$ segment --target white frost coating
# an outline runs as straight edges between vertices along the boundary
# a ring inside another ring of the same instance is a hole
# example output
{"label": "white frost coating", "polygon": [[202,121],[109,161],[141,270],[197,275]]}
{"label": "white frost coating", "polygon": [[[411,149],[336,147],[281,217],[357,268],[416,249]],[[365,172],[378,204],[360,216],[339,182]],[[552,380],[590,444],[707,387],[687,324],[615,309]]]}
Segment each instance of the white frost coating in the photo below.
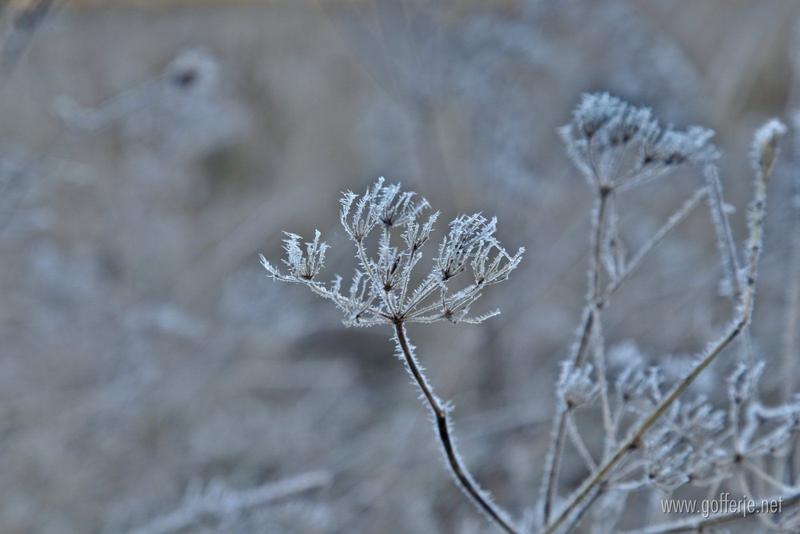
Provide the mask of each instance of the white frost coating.
{"label": "white frost coating", "polygon": [[495,237],[497,218],[488,219],[481,214],[461,215],[451,221],[448,232],[441,241],[431,269],[417,286],[412,287],[413,273],[423,256],[422,250],[430,238],[439,215],[436,211],[424,219],[421,214],[431,206],[413,192],[403,192],[398,184],[386,185],[384,178],[379,178],[362,196],[348,191],[341,198],[340,221],[355,248],[358,265],[348,294],[341,294],[339,276],[329,286],[318,281],[328,247],[317,231],[313,240],[302,246],[302,237],[288,232],[284,244],[286,272],[261,256],[261,262],[272,278],[279,281],[304,284],[315,293],[332,302],[345,314],[344,323],[349,326],[371,326],[399,321],[406,323],[429,323],[443,320],[476,324],[496,315],[497,311],[473,315],[470,308],[489,286],[505,281],[522,260],[524,248],[511,255]]}

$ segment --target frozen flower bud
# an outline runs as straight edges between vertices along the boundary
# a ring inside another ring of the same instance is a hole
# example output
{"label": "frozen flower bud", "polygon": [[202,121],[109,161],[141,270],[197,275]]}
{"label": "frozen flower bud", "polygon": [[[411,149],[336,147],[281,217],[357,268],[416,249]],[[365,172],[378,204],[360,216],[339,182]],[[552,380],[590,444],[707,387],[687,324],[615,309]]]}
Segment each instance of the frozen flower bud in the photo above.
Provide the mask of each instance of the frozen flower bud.
{"label": "frozen flower bud", "polygon": [[347,234],[356,242],[361,242],[377,224],[377,216],[380,206],[380,200],[383,196],[384,178],[380,177],[377,182],[367,189],[365,193],[360,196],[350,191],[344,192],[340,201],[340,221]]}
{"label": "frozen flower bud", "polygon": [[471,263],[475,282],[478,285],[489,285],[500,282],[505,281],[510,273],[518,266],[522,259],[525,249],[521,247],[514,256],[509,255],[507,251],[496,241],[492,239],[483,242],[478,248]]}
{"label": "frozen flower bud", "polygon": [[752,151],[752,160],[755,171],[767,177],[771,173],[777,154],[779,141],[788,131],[786,125],[777,119],[773,118],[760,127],[754,135]]}
{"label": "frozen flower bud", "polygon": [[402,227],[416,220],[420,213],[430,206],[425,198],[415,201],[416,192],[400,192],[400,184],[394,184],[383,188],[379,204],[380,208],[377,214],[381,224],[388,228],[398,227]]}
{"label": "frozen flower bud", "polygon": [[446,282],[464,270],[466,264],[477,250],[487,241],[492,239],[496,228],[496,218],[488,220],[479,213],[459,216],[450,223],[450,230],[441,243],[436,261],[442,282]]}
{"label": "frozen flower bud", "polygon": [[[367,189],[365,193],[361,196],[349,191],[343,194],[341,200],[340,219],[341,223],[350,237],[357,242],[362,241],[376,225],[380,224],[387,229],[405,227],[415,224],[421,212],[430,206],[424,198],[417,199],[416,192],[402,192],[399,184],[384,185],[385,179],[381,176],[377,182]],[[432,220],[428,228],[433,225]]]}
{"label": "frozen flower bud", "polygon": [[728,390],[728,396],[730,403],[737,406],[752,399],[756,393],[756,386],[765,368],[764,362],[756,362],[754,366],[749,366],[742,363],[738,364],[727,380]]}
{"label": "frozen flower bud", "polygon": [[562,367],[558,385],[558,395],[565,403],[567,407],[571,409],[586,404],[590,403],[596,398],[599,393],[599,385],[594,382],[591,377],[592,369],[592,365],[585,365],[581,368],[577,368],[570,362],[562,362]]}
{"label": "frozen flower bud", "polygon": [[391,291],[394,287],[401,273],[400,267],[402,258],[400,251],[395,247],[391,246],[387,238],[381,238],[379,246],[379,250],[378,261],[376,266],[376,274],[379,278],[382,289],[386,292]]}
{"label": "frozen flower bud", "polygon": [[643,166],[659,164],[665,166],[676,166],[685,163],[691,163],[697,165],[706,165],[714,162],[719,156],[718,151],[710,142],[714,134],[713,130],[696,126],[692,126],[685,131],[681,131],[670,129],[665,130],[657,137],[650,137],[643,146],[641,164]]}
{"label": "frozen flower bud", "polygon": [[687,465],[693,451],[692,446],[680,445],[680,441],[676,439],[669,439],[665,442],[650,444],[645,447],[645,469],[646,483],[666,492],[673,491],[689,481]]}
{"label": "frozen flower bud", "polygon": [[285,281],[310,282],[319,273],[323,266],[328,245],[320,241],[321,233],[316,229],[314,240],[305,244],[305,252],[301,245],[302,237],[296,234],[285,232],[284,249],[287,257],[281,261],[289,268],[288,274],[281,273],[279,269],[266,260],[263,255],[259,256],[264,267],[274,278]]}
{"label": "frozen flower bud", "polygon": [[597,94],[584,94],[574,112],[573,122],[574,134],[590,140],[604,127],[613,121],[619,121],[627,109],[627,105],[621,100],[605,93]]}
{"label": "frozen flower bud", "polygon": [[433,230],[433,226],[438,218],[439,212],[437,211],[430,215],[425,223],[420,224],[416,219],[407,223],[406,229],[403,233],[402,237],[408,248],[412,252],[416,253],[428,240]]}
{"label": "frozen flower bud", "polygon": [[621,402],[630,408],[655,405],[662,397],[661,389],[663,378],[660,368],[656,367],[643,368],[638,365],[631,365],[622,370],[615,383],[617,395]]}

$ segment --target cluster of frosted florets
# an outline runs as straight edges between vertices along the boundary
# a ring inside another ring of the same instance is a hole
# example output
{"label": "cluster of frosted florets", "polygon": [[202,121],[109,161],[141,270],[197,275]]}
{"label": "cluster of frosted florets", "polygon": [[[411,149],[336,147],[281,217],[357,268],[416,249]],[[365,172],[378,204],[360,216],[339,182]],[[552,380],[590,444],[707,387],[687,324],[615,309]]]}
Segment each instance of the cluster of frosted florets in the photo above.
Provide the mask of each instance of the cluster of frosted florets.
{"label": "cluster of frosted florets", "polygon": [[559,129],[569,154],[583,174],[594,184],[599,183],[606,187],[627,186],[657,177],[682,164],[705,165],[717,159],[718,153],[710,141],[714,134],[710,129],[694,126],[682,131],[660,125],[649,109],[636,107],[606,93],[584,95],[574,112],[573,121]]}
{"label": "cluster of frosted florets", "polygon": [[600,389],[599,385],[592,378],[593,371],[592,366],[588,364],[581,367],[577,367],[570,362],[562,362],[561,372],[557,388],[557,394],[570,409],[593,402],[599,393]]}
{"label": "cluster of frosted florets", "polygon": [[[795,402],[772,407],[767,406],[758,399],[757,384],[763,369],[763,363],[750,367],[740,364],[728,379],[728,410],[717,409],[703,396],[684,402],[676,401],[660,422],[642,441],[637,448],[637,456],[611,480],[619,489],[630,491],[645,487],[651,487],[664,491],[672,491],[686,484],[707,487],[736,476],[743,471],[758,469],[764,457],[786,457],[790,440],[800,432],[800,403]],[[648,414],[647,404],[654,405],[664,394],[656,371],[644,372],[640,369],[630,368],[622,372],[617,382],[619,418],[626,412],[640,418]]]}
{"label": "cluster of frosted florets", "polygon": [[[505,280],[521,261],[524,249],[520,248],[514,255],[509,254],[495,236],[496,218],[488,219],[479,214],[457,216],[449,225],[449,231],[442,240],[430,271],[412,290],[412,277],[414,269],[422,258],[422,249],[429,240],[439,213],[433,213],[423,220],[422,213],[429,208],[429,203],[412,192],[403,192],[398,184],[386,185],[382,177],[361,195],[346,191],[341,199],[340,222],[354,245],[359,266],[356,270],[348,294],[341,293],[341,280],[338,276],[331,284],[320,283],[317,278],[324,264],[327,243],[321,242],[317,231],[314,240],[302,246],[300,237],[289,233],[284,245],[286,272],[261,257],[262,264],[275,280],[303,284],[322,297],[332,301],[345,313],[345,324],[359,326],[404,322],[432,322],[445,319],[455,322],[480,322],[498,312],[475,316],[470,315],[470,306],[479,299],[485,287]],[[471,270],[471,277],[459,276]]]}

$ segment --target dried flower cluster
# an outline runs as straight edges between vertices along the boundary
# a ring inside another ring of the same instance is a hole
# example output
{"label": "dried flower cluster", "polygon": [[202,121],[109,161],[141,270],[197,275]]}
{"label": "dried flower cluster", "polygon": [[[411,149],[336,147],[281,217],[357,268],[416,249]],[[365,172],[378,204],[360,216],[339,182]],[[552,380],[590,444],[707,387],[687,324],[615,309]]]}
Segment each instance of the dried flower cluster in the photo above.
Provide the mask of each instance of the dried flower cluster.
{"label": "dried flower cluster", "polygon": [[[606,93],[584,95],[574,112],[573,120],[559,130],[569,154],[582,174],[593,184],[608,186],[630,187],[663,175],[673,169],[684,164],[701,165],[714,162],[720,156],[710,141],[715,132],[705,128],[694,126],[682,131],[660,125],[649,109],[636,107]],[[628,163],[628,169],[623,171],[619,166]]]}
{"label": "dried flower cluster", "polygon": [[[361,195],[347,191],[341,199],[340,221],[355,248],[358,265],[347,293],[341,293],[341,277],[326,285],[318,281],[328,247],[317,231],[314,239],[303,247],[300,236],[288,233],[284,242],[286,273],[261,256],[262,264],[275,280],[304,284],[317,294],[337,305],[345,314],[344,323],[349,326],[366,326],[401,323],[427,323],[443,320],[455,322],[480,323],[498,312],[476,316],[470,315],[470,309],[488,286],[504,281],[519,264],[525,250],[521,248],[512,256],[495,237],[496,218],[488,219],[479,213],[459,216],[449,223],[449,231],[442,239],[431,271],[416,286],[412,282],[414,271],[423,256],[422,251],[432,233],[440,212],[433,212],[423,220],[422,213],[430,207],[425,199],[418,199],[415,193],[401,191],[399,184],[385,185],[381,178]],[[375,237],[375,253],[371,253],[368,240]]]}
{"label": "dried flower cluster", "polygon": [[[774,119],[755,133],[752,159],[755,171],[753,198],[748,211],[748,237],[740,251],[734,239],[715,162],[720,155],[710,141],[714,132],[697,126],[682,131],[660,125],[649,109],[636,107],[607,94],[584,95],[569,124],[559,129],[568,153],[596,196],[591,221],[586,301],[570,352],[562,364],[556,390],[556,408],[538,505],[521,527],[473,479],[457,452],[452,435],[449,405],[438,398],[423,372],[407,334],[406,324],[442,321],[480,323],[497,312],[474,316],[470,310],[486,287],[506,280],[522,259],[523,248],[510,255],[495,238],[496,222],[479,214],[458,216],[450,223],[426,276],[413,276],[440,213],[427,214],[428,202],[380,179],[361,196],[348,191],[341,199],[340,221],[353,245],[358,265],[348,292],[343,293],[339,276],[327,285],[319,281],[327,249],[318,232],[308,244],[295,234],[286,234],[284,270],[261,257],[262,264],[275,280],[302,284],[343,311],[346,326],[392,325],[399,355],[430,410],[447,465],[457,484],[487,518],[505,532],[571,532],[592,512],[599,532],[618,532],[618,514],[631,494],[644,491],[653,496],[671,494],[690,484],[713,493],[722,488],[737,489],[745,496],[754,496],[753,487],[785,497],[788,503],[800,503],[794,463],[800,430],[800,399],[790,396],[772,405],[760,399],[757,385],[765,365],[755,357],[749,335],[762,242],[768,183],[786,127]],[[609,365],[602,318],[615,294],[655,248],[703,201],[707,199],[717,238],[724,278],[731,301],[731,318],[721,334],[674,376],[665,371],[667,366],[647,365],[633,342],[616,349]],[[704,182],[635,253],[629,255],[618,228],[620,193],[665,175],[678,167],[698,170]],[[728,380],[727,406],[703,395],[686,394],[702,373],[734,342],[741,348],[741,356]],[[561,497],[560,463],[570,445],[585,463],[586,479],[565,498]],[[646,526],[642,532],[667,532],[696,529],[736,519],[725,514]],[[585,440],[574,414],[586,410],[598,410],[603,427],[602,439]],[[760,518],[763,524],[777,530],[798,528],[798,513]]]}

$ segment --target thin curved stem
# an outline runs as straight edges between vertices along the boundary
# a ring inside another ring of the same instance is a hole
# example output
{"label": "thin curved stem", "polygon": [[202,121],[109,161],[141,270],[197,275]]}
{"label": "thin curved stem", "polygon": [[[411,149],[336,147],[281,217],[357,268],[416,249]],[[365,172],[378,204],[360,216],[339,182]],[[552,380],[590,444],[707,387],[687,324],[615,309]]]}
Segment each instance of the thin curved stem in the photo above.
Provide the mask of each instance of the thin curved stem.
{"label": "thin curved stem", "polygon": [[452,436],[452,427],[445,404],[436,396],[414,356],[412,348],[408,341],[403,321],[395,321],[395,333],[407,369],[422,393],[434,417],[436,430],[447,464],[455,480],[479,510],[488,516],[496,525],[508,534],[519,534],[519,530],[512,523],[507,512],[496,505],[485,491],[475,481],[461,460]]}

